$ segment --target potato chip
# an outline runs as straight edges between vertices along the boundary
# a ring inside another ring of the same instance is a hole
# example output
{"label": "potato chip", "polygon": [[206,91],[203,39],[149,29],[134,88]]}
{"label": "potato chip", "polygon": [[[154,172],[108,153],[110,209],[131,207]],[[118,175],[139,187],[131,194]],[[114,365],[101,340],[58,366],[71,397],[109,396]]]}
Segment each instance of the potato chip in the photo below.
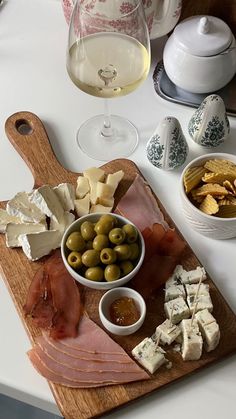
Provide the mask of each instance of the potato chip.
{"label": "potato chip", "polygon": [[200,205],[199,209],[205,213],[210,215],[215,214],[219,211],[219,206],[217,202],[212,196],[208,194],[204,199]]}
{"label": "potato chip", "polygon": [[215,159],[213,160],[209,160],[205,163],[204,167],[210,171],[216,173],[227,173],[231,174],[236,177],[236,166],[233,162],[226,160]]}
{"label": "potato chip", "polygon": [[209,194],[213,196],[221,195],[226,196],[224,195],[228,195],[228,190],[224,187],[217,184],[215,184],[207,183],[196,189],[195,190],[195,196],[197,197],[201,196],[205,196]]}
{"label": "potato chip", "polygon": [[207,174],[206,172],[202,178],[202,181],[206,183],[216,183],[222,185],[223,185],[223,182],[227,180],[232,183],[234,181],[235,177],[235,176],[228,173],[223,173],[207,172]]}
{"label": "potato chip", "polygon": [[226,180],[223,182],[223,186],[229,191],[235,195],[236,193],[236,189],[232,183],[230,182],[232,181]]}
{"label": "potato chip", "polygon": [[216,215],[218,217],[227,218],[231,218],[236,217],[236,205],[223,205],[221,206],[220,206],[219,210]]}
{"label": "potato chip", "polygon": [[199,189],[193,189],[191,192],[191,193],[193,200],[197,202],[197,203],[201,203],[204,199],[204,196],[198,196],[196,193],[196,191]]}
{"label": "potato chip", "polygon": [[193,188],[199,184],[202,178],[206,172],[206,170],[203,166],[199,166],[197,167],[189,168],[186,172],[184,176],[184,184],[186,193],[189,193]]}
{"label": "potato chip", "polygon": [[231,205],[231,204],[230,200],[226,198],[227,199],[221,199],[217,201],[218,203],[218,205],[219,207],[225,205],[226,206],[227,205]]}

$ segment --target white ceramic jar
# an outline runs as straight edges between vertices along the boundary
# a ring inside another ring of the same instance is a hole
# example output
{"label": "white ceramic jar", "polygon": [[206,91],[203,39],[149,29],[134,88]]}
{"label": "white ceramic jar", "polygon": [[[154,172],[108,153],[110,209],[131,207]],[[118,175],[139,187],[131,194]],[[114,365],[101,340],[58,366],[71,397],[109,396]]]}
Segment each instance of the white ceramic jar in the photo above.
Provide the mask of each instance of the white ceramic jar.
{"label": "white ceramic jar", "polygon": [[193,93],[207,93],[216,91],[222,88],[232,79],[236,72],[236,44],[235,39],[228,25],[220,19],[212,16],[194,16],[183,21],[177,26],[165,45],[163,59],[165,70],[169,78],[176,86]]}

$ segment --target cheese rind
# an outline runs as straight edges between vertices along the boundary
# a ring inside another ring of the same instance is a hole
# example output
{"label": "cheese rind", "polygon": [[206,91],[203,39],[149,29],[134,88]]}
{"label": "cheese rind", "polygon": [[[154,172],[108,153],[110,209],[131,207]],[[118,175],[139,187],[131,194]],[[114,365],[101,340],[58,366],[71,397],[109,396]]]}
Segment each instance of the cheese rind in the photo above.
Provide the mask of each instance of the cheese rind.
{"label": "cheese rind", "polygon": [[220,339],[220,329],[218,324],[215,319],[210,312],[206,309],[200,311],[196,313],[195,317],[198,323],[202,336],[203,336],[204,346],[207,352],[209,352],[213,350],[218,346]]}
{"label": "cheese rind", "polygon": [[165,357],[165,352],[161,347],[157,346],[155,342],[150,338],[145,338],[142,342],[137,345],[132,351],[132,354],[137,361],[139,363],[152,374],[162,365],[168,360]]}
{"label": "cheese rind", "polygon": [[56,193],[53,189],[53,188],[48,185],[45,185],[35,190],[34,190],[30,197],[30,202],[34,203],[43,213],[50,217],[55,217],[58,222],[59,222],[59,224],[63,217],[64,211],[64,210]]}
{"label": "cheese rind", "polygon": [[7,211],[3,209],[0,209],[0,233],[5,233],[7,225],[10,223],[13,223],[18,224],[22,223],[21,219],[20,218],[15,216],[9,215]]}
{"label": "cheese rind", "polygon": [[189,308],[186,303],[182,296],[177,298],[169,301],[164,304],[164,310],[168,319],[172,318],[171,319],[172,323],[175,324],[179,323],[182,319],[184,319],[189,318],[190,314]]}
{"label": "cheese rind", "polygon": [[191,360],[199,360],[201,356],[202,352],[203,341],[202,338],[198,325],[197,321],[194,319],[183,319],[180,325],[182,332],[183,337],[182,350],[182,357],[184,361]]}
{"label": "cheese rind", "polygon": [[33,261],[37,260],[44,256],[48,255],[51,251],[59,247],[61,243],[61,235],[59,231],[52,230],[48,231],[44,231],[36,233],[24,234],[20,235],[19,238],[20,243],[24,252],[28,258]]}
{"label": "cheese rind", "polygon": [[78,216],[79,217],[83,216],[88,214],[90,209],[90,194],[88,194],[83,198],[75,200],[75,209]]}
{"label": "cheese rind", "polygon": [[63,217],[59,224],[55,218],[52,217],[50,220],[50,230],[56,230],[60,232],[62,237],[65,231],[71,224],[75,219],[75,218],[74,214],[71,213],[66,211],[63,215]]}
{"label": "cheese rind", "polygon": [[87,178],[83,176],[79,176],[77,179],[76,193],[76,197],[77,199],[81,199],[85,197],[86,194],[90,192],[90,188],[88,178]]}
{"label": "cheese rind", "polygon": [[165,302],[167,302],[176,298],[181,297],[185,298],[186,296],[185,290],[183,285],[171,285],[165,289]]}
{"label": "cheese rind", "polygon": [[47,228],[46,223],[20,223],[22,224],[9,223],[6,228],[6,243],[7,247],[20,247],[21,245],[19,238],[20,235],[23,234],[34,233],[47,230]]}
{"label": "cheese rind", "polygon": [[74,210],[75,192],[75,186],[69,183],[62,183],[52,189],[56,192],[57,197],[58,197],[61,204],[64,210],[65,211],[69,211]]}
{"label": "cheese rind", "polygon": [[155,336],[157,340],[159,336],[160,338],[160,343],[164,345],[166,344],[169,345],[174,341],[175,341],[180,334],[181,334],[181,330],[179,326],[177,325],[173,325],[168,318],[165,321],[156,328],[155,335]]}
{"label": "cheese rind", "polygon": [[22,222],[27,222],[25,223],[32,222],[39,223],[43,220],[45,220],[45,216],[43,212],[33,203],[30,200],[31,195],[26,193],[27,192],[19,192],[10,200],[8,202],[6,206],[6,209],[9,215],[13,216],[18,217],[20,218]]}

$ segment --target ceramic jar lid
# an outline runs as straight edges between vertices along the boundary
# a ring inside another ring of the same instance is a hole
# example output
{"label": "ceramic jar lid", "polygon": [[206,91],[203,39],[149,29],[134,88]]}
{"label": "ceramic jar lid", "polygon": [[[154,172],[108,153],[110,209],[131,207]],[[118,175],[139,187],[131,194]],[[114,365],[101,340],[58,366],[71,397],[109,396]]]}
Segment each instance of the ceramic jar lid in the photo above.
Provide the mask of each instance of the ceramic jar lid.
{"label": "ceramic jar lid", "polygon": [[232,41],[232,33],[229,27],[225,22],[218,18],[213,16],[195,16],[182,21],[175,29],[173,34],[176,45],[191,55],[202,56],[211,56],[219,54],[229,47]]}

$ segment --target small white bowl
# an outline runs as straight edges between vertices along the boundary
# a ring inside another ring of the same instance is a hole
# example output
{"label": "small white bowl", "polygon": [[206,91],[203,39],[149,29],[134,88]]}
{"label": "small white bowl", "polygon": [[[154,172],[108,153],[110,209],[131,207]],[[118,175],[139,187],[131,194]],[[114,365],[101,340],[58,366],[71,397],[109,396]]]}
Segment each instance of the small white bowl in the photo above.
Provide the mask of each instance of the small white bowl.
{"label": "small white bowl", "polygon": [[184,184],[184,176],[187,170],[192,167],[197,166],[203,165],[207,160],[214,159],[222,159],[231,161],[236,164],[236,156],[231,154],[223,153],[213,153],[209,154],[206,154],[195,159],[190,162],[185,168],[182,174],[181,179],[180,188],[180,192],[183,208],[183,213],[187,220],[190,226],[196,231],[207,237],[215,239],[226,239],[236,237],[236,217],[230,218],[223,218],[206,214],[201,211],[193,205],[187,196],[185,191]]}
{"label": "small white bowl", "polygon": [[[67,259],[68,252],[66,248],[66,241],[68,237],[71,233],[80,229],[81,224],[85,221],[97,222],[100,217],[105,214],[101,213],[92,213],[81,217],[75,221],[68,227],[63,236],[61,244],[61,251],[62,259],[67,270],[76,281],[87,287],[100,290],[107,290],[124,285],[134,277],[137,273],[142,265],[145,253],[145,245],[144,240],[141,233],[137,227],[135,226],[138,232],[138,239],[139,245],[141,250],[139,259],[133,270],[128,274],[115,281],[109,282],[104,281],[100,282],[89,280],[84,277],[77,272],[68,264]],[[128,223],[134,225],[134,224],[124,217],[116,214],[112,213],[113,216],[118,219],[121,226]]]}
{"label": "small white bowl", "polygon": [[[146,313],[146,305],[144,300],[142,296],[136,291],[130,288],[122,287],[112,289],[104,294],[100,301],[99,306],[99,313],[100,319],[103,325],[107,330],[113,334],[125,336],[125,335],[129,335],[135,333],[142,325],[145,319]],[[133,298],[138,309],[140,313],[140,317],[139,317],[138,321],[131,325],[125,326],[120,326],[115,324],[111,322],[109,310],[111,304],[117,299],[121,298],[126,297]]]}

